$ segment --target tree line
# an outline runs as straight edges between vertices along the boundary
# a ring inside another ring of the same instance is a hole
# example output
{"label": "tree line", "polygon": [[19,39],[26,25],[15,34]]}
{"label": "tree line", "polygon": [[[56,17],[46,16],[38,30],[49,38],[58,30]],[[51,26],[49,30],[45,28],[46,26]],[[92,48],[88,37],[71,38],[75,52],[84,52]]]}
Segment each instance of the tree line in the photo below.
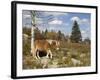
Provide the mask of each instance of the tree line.
{"label": "tree line", "polygon": [[[80,30],[79,25],[77,21],[75,21],[74,20],[71,34],[69,37],[66,33],[66,35],[59,30],[58,32],[57,32],[53,30],[50,31],[47,29],[44,31],[39,30],[37,26],[36,29],[34,31],[34,38],[35,40],[40,39],[50,39],[57,40],[68,41],[66,40],[70,39],[70,41],[74,43],[78,43],[82,42],[82,35]],[[27,28],[25,26],[23,29],[23,33],[28,34],[28,36],[32,37],[31,36],[31,28]],[[87,39],[83,40],[90,43],[90,39],[89,38],[85,38]]]}

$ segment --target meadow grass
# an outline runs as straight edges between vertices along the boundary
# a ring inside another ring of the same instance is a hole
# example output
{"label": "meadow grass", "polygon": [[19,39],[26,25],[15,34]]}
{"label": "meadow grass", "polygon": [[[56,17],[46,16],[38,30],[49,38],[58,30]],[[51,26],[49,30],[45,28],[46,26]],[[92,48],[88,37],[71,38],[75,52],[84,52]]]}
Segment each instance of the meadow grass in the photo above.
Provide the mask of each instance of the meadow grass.
{"label": "meadow grass", "polygon": [[[91,64],[91,51],[90,44],[74,43],[69,43],[65,41],[62,41],[60,47],[61,48],[57,51],[53,49],[51,49],[53,54],[53,59],[50,59],[48,63],[48,66],[45,68],[55,68],[70,67],[77,67],[90,66]],[[26,41],[27,42],[23,41],[23,69],[41,69],[43,65],[42,65],[40,61],[35,59],[33,56],[32,57],[30,51],[31,47],[30,49],[31,45],[30,40]]]}

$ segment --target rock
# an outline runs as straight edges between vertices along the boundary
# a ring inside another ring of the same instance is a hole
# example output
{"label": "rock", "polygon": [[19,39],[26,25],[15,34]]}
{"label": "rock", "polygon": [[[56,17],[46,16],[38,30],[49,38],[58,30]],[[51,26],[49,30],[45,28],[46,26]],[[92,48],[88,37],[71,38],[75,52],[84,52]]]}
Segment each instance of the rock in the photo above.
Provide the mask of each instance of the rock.
{"label": "rock", "polygon": [[50,62],[50,59],[46,57],[42,57],[40,60],[40,62],[43,66],[41,67],[43,68],[47,67],[49,62]]}
{"label": "rock", "polygon": [[71,59],[71,60],[74,66],[76,66],[78,64],[79,65],[83,63],[81,61],[74,58]]}
{"label": "rock", "polygon": [[86,55],[82,53],[81,55],[80,53],[80,58],[86,57],[84,56]]}
{"label": "rock", "polygon": [[58,68],[59,67],[58,63],[58,59],[56,59],[52,61],[52,64],[50,64],[49,63],[48,68]]}
{"label": "rock", "polygon": [[62,59],[64,62],[67,58],[68,57],[62,57]]}

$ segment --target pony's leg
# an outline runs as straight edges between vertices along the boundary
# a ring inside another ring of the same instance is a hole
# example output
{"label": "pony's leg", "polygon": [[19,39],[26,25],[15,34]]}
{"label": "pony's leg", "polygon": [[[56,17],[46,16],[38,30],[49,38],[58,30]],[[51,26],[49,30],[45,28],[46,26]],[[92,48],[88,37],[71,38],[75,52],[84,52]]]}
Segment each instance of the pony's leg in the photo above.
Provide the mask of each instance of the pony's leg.
{"label": "pony's leg", "polygon": [[36,59],[38,59],[36,55],[37,53],[37,49],[34,49],[33,47],[32,52],[32,56]]}
{"label": "pony's leg", "polygon": [[47,57],[49,57],[49,54],[51,59],[52,59],[52,54],[51,50],[47,50]]}
{"label": "pony's leg", "polygon": [[36,58],[39,59],[40,59],[39,52],[37,48],[36,53]]}

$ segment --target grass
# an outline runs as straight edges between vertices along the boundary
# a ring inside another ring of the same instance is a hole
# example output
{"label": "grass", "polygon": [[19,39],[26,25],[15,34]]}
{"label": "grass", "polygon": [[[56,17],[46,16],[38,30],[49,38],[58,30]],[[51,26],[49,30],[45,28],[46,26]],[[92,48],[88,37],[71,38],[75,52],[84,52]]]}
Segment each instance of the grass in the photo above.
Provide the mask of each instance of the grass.
{"label": "grass", "polygon": [[[60,49],[59,51],[53,50],[52,49],[53,55],[53,59],[49,59],[48,62],[48,64],[46,68],[55,68],[70,67],[78,67],[85,66],[89,66],[91,65],[91,61],[90,61],[91,59],[90,44],[74,43],[67,43],[66,41],[62,41],[61,44]],[[43,65],[40,60],[36,60],[33,56],[30,55],[30,51],[31,47],[30,49],[31,45],[30,44],[31,40],[29,39],[26,41],[23,40],[23,69],[41,69]]]}

